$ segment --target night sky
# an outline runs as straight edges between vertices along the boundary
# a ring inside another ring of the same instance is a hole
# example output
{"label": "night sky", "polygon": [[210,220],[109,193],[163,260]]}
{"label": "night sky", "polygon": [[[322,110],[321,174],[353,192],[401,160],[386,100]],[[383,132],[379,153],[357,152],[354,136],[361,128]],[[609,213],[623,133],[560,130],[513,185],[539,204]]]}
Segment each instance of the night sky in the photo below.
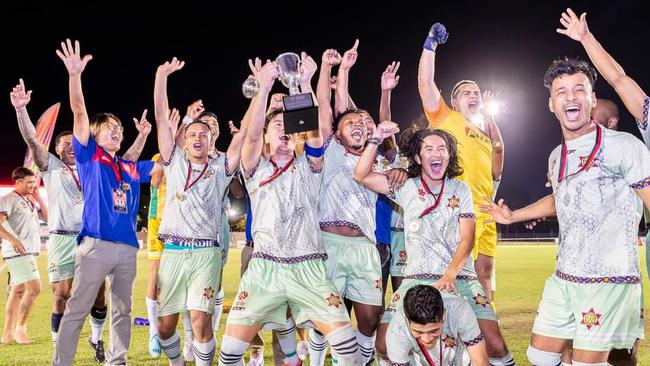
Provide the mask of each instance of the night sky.
{"label": "night sky", "polygon": [[[417,87],[417,66],[424,38],[433,22],[443,22],[450,34],[447,44],[440,46],[437,53],[436,82],[447,99],[454,82],[463,79],[475,79],[482,88],[494,90],[506,104],[507,112],[497,117],[506,147],[506,166],[499,194],[517,207],[549,193],[544,187],[547,158],[552,149],[562,141],[559,122],[547,109],[548,93],[542,82],[544,72],[554,58],[567,55],[587,58],[580,44],[556,32],[561,12],[570,5],[578,14],[586,10],[590,31],[646,91],[650,90],[650,70],[648,62],[650,27],[640,1],[537,2],[526,7],[523,3],[430,1],[421,3],[393,2],[389,5],[361,6],[350,2],[314,3],[315,11],[306,11],[303,3],[275,2],[273,7],[226,7],[215,3],[191,3],[183,1],[174,6],[135,10],[128,3],[52,2],[46,5],[5,5],[0,18],[3,69],[0,75],[0,86],[6,94],[0,109],[3,155],[0,161],[0,182],[8,184],[11,170],[22,163],[26,148],[19,134],[8,94],[21,76],[33,94],[28,109],[34,122],[48,106],[60,101],[62,106],[55,132],[72,128],[67,89],[67,71],[54,51],[65,38],[80,39],[83,54],[91,53],[94,57],[82,75],[88,113],[114,112],[126,127],[123,152],[137,134],[131,120],[147,108],[153,124],[152,92],[155,70],[159,64],[175,56],[186,61],[185,68],[171,76],[169,84],[170,105],[184,112],[188,104],[199,97],[219,118],[223,133],[218,142],[220,150],[228,143],[227,122],[231,119],[238,123],[248,105],[241,93],[241,83],[249,74],[247,59],[256,57],[274,59],[279,53],[307,51],[320,65],[321,54],[327,48],[336,48],[341,54],[360,38],[359,57],[351,73],[350,89],[357,106],[369,110],[377,118],[380,92],[379,78],[388,63],[394,60],[402,61],[400,85],[394,90],[392,102],[393,118],[404,128],[422,113]],[[596,96],[612,99],[623,107],[611,88],[600,78],[596,85]],[[621,129],[639,135],[631,115],[623,111]],[[154,129],[142,157],[147,159],[156,152]],[[279,81],[274,90],[285,91]]]}

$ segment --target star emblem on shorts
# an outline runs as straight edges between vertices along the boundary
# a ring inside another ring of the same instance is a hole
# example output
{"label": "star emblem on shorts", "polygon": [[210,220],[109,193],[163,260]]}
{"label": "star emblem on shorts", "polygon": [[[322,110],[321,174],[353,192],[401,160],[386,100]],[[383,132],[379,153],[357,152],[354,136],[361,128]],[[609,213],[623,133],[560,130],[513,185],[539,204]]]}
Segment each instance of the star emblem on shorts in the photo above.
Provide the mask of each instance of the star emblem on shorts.
{"label": "star emblem on shorts", "polygon": [[328,303],[328,306],[333,306],[337,308],[339,308],[341,304],[341,300],[339,296],[333,293],[329,293],[331,294],[326,298],[325,298]]}
{"label": "star emblem on shorts", "polygon": [[408,259],[407,258],[407,252],[404,250],[400,250],[399,255],[399,259],[404,260]]}
{"label": "star emblem on shorts", "polygon": [[447,348],[456,348],[457,344],[456,339],[453,337],[448,335],[443,338],[442,339],[442,344]]}
{"label": "star emblem on shorts", "polygon": [[207,288],[204,288],[203,297],[207,298],[209,300],[213,298],[214,298],[214,293],[215,293],[211,286]]}
{"label": "star emblem on shorts", "polygon": [[473,298],[476,304],[479,305],[483,306],[485,309],[489,303],[489,302],[486,296],[479,293],[477,293],[475,297],[474,295]]}
{"label": "star emblem on shorts", "polygon": [[599,314],[594,311],[593,307],[587,312],[581,312],[583,317],[581,321],[581,324],[583,324],[587,327],[588,331],[592,327],[601,325],[599,321],[599,320],[602,315],[603,314]]}
{"label": "star emblem on shorts", "polygon": [[383,286],[382,287],[382,282],[380,278],[379,280],[375,280],[375,283],[376,287],[374,287],[381,290]]}
{"label": "star emblem on shorts", "polygon": [[460,201],[454,194],[453,196],[448,199],[448,207],[453,208],[451,209],[459,207]]}

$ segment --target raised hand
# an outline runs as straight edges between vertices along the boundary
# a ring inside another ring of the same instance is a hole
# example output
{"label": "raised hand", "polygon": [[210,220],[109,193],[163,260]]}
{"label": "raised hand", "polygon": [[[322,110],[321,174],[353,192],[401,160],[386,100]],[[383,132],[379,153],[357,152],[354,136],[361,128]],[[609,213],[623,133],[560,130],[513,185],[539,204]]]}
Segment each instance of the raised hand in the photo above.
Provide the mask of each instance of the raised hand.
{"label": "raised hand", "polygon": [[146,136],[151,132],[152,127],[151,123],[147,120],[146,116],[147,112],[147,109],[145,109],[140,119],[134,118],[133,119],[136,128],[139,134]]}
{"label": "raised hand", "polygon": [[332,67],[340,64],[342,60],[342,58],[338,51],[334,49],[328,49],[326,50],[325,50],[322,56],[322,64],[325,65]]}
{"label": "raised hand", "polygon": [[357,38],[352,48],[346,51],[343,56],[341,61],[340,68],[345,69],[350,69],[355,63],[357,59],[358,54],[357,49],[358,49],[359,41]]}
{"label": "raised hand", "polygon": [[173,136],[174,134],[175,136],[178,129],[179,123],[181,119],[180,116],[180,112],[177,108],[172,108],[170,111],[168,119],[169,121],[170,126],[172,129]]}
{"label": "raised hand", "polygon": [[393,61],[391,65],[390,63],[382,74],[381,79],[381,90],[392,90],[398,85],[400,77],[396,74],[400,66],[400,62]]}
{"label": "raised hand", "polygon": [[481,104],[481,108],[480,110],[485,118],[489,118],[493,117],[491,115],[488,107],[493,100],[494,102],[494,95],[491,90],[485,90],[482,94]]}
{"label": "raised hand", "polygon": [[316,63],[311,56],[307,55],[305,52],[301,52],[301,56],[300,67],[301,78],[300,83],[303,84],[309,84],[318,67]]}
{"label": "raised hand", "polygon": [[76,40],[73,47],[70,39],[66,39],[66,41],[61,43],[61,50],[56,49],[56,53],[61,60],[63,61],[70,76],[71,75],[78,75],[82,73],[87,65],[88,61],[92,60],[92,55],[86,55],[81,57],[79,41]]}
{"label": "raised hand", "polygon": [[556,30],[558,33],[563,34],[579,42],[583,40],[585,36],[589,35],[589,31],[586,19],[586,13],[582,13],[579,18],[569,7],[565,12],[563,12],[561,17],[560,22],[566,29],[558,28]]}
{"label": "raised hand", "polygon": [[398,124],[394,122],[388,121],[384,121],[378,124],[373,134],[373,137],[383,139],[389,138],[400,131]]}
{"label": "raised hand", "polygon": [[505,204],[503,199],[499,199],[498,203],[493,202],[489,197],[485,197],[487,204],[480,205],[480,210],[481,212],[489,214],[493,216],[493,219],[489,220],[485,220],[484,222],[491,222],[493,221],[502,224],[510,224],[515,221],[513,219],[513,214],[509,207]]}
{"label": "raised hand", "polygon": [[29,103],[31,99],[31,95],[32,91],[26,91],[26,90],[22,77],[19,81],[19,84],[15,86],[10,94],[10,98],[11,102],[15,109],[20,109],[25,107]]}
{"label": "raised hand", "polygon": [[175,56],[171,61],[167,61],[163,64],[158,67],[157,72],[158,74],[163,76],[167,76],[183,68],[186,62],[178,60]]}
{"label": "raised hand", "polygon": [[188,106],[187,109],[186,115],[193,120],[195,120],[205,109],[202,100],[197,100]]}
{"label": "raised hand", "polygon": [[[267,92],[271,90],[274,82],[277,79],[279,72],[278,68],[275,62],[268,60],[266,62],[262,67],[260,58],[256,58],[255,66],[256,68],[254,75],[260,84],[260,88],[264,88]],[[249,59],[249,66],[251,66],[252,71],[252,63]]]}

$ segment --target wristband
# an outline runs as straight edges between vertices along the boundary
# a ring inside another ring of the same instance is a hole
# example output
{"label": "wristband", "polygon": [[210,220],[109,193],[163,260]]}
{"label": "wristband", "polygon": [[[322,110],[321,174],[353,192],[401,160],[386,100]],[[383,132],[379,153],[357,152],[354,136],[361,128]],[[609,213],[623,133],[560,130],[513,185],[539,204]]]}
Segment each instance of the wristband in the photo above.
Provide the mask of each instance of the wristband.
{"label": "wristband", "polygon": [[325,151],[324,145],[317,148],[312,147],[305,143],[304,148],[306,155],[316,158],[322,157]]}
{"label": "wristband", "polygon": [[383,139],[376,137],[371,137],[367,139],[367,141],[369,144],[373,144],[380,145],[383,141]]}

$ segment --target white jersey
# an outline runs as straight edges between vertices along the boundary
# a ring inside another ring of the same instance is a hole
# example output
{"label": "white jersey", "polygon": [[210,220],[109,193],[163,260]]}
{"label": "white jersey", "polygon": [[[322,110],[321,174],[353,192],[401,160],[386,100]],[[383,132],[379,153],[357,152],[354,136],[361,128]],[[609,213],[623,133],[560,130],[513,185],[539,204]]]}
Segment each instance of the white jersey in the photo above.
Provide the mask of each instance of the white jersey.
{"label": "white jersey", "polygon": [[[14,191],[12,191],[0,199],[0,214],[4,215],[7,219],[1,224],[4,228],[19,240],[20,240],[25,248],[26,254],[39,254],[41,244],[38,213],[38,209],[27,197],[23,197]],[[3,240],[2,247],[2,254],[4,259],[20,256],[20,255],[7,240]]]}
{"label": "white jersey", "polygon": [[47,189],[48,205],[48,229],[50,234],[73,235],[77,235],[81,229],[82,219],[84,204],[83,195],[80,189],[80,185],[76,165],[68,166],[56,156],[50,153],[47,167],[40,172]]}
{"label": "white jersey", "polygon": [[[434,205],[440,191],[441,185],[431,189],[433,194],[427,193],[427,189],[419,177],[407,179],[404,185],[399,189],[395,190],[393,199],[403,208],[404,216],[405,246],[408,258],[405,274],[407,278],[429,278],[433,275],[441,276],[445,273],[455,254],[460,244],[460,218],[474,218],[473,205],[471,192],[465,183],[456,179],[446,179],[444,183],[444,189],[437,208],[420,217],[423,212]],[[476,279],[476,275],[470,255],[459,273],[459,278]]]}
{"label": "white jersey", "polygon": [[[646,146],[650,151],[650,126],[649,128],[650,118],[649,110],[650,108],[650,97],[646,95],[644,99],[643,116],[644,114],[643,120],[637,120],[637,126],[641,134],[643,140]],[[645,221],[647,226],[650,225],[650,212],[646,207],[645,212]]]}
{"label": "white jersey", "polygon": [[249,194],[252,212],[252,220],[251,231],[255,245],[253,257],[266,259],[282,263],[293,263],[316,258],[326,259],[324,247],[319,234],[318,225],[318,201],[322,179],[322,173],[312,167],[304,154],[292,161],[274,162],[262,157],[252,176],[246,178],[246,188]]}
{"label": "white jersey", "polygon": [[354,153],[346,150],[336,137],[332,136],[325,150],[323,173],[323,185],[319,201],[319,219],[320,227],[345,226],[359,230],[374,244],[376,243],[375,232],[376,225],[375,217],[377,194],[354,181],[353,176],[356,165],[360,157]]}
{"label": "white jersey", "polygon": [[209,157],[207,164],[190,164],[186,152],[182,149],[175,147],[169,162],[163,162],[166,181],[165,211],[161,221],[159,233],[159,239],[164,243],[199,247],[214,246],[218,243],[221,226],[222,203],[233,174],[227,170],[227,154],[220,154],[215,158]]}
{"label": "white jersey", "polygon": [[386,336],[387,352],[391,365],[408,365],[412,366],[421,365],[432,365],[428,360],[432,360],[434,365],[455,366],[463,366],[463,354],[466,347],[475,345],[482,341],[483,337],[478,326],[476,317],[467,301],[463,298],[445,292],[441,292],[446,313],[442,333],[439,339],[433,347],[429,349],[422,347],[411,333],[409,321],[405,315],[403,307],[396,312],[389,325]]}
{"label": "white jersey", "polygon": [[569,281],[583,283],[605,282],[616,283],[640,283],[639,259],[637,243],[638,226],[641,216],[642,204],[635,190],[650,185],[650,152],[637,138],[630,134],[601,128],[602,142],[592,163],[587,163],[597,141],[597,130],[566,142],[566,165],[563,176],[568,177],[559,182],[562,162],[562,146],[558,146],[549,156],[549,167],[561,237],[557,261],[556,276]]}

